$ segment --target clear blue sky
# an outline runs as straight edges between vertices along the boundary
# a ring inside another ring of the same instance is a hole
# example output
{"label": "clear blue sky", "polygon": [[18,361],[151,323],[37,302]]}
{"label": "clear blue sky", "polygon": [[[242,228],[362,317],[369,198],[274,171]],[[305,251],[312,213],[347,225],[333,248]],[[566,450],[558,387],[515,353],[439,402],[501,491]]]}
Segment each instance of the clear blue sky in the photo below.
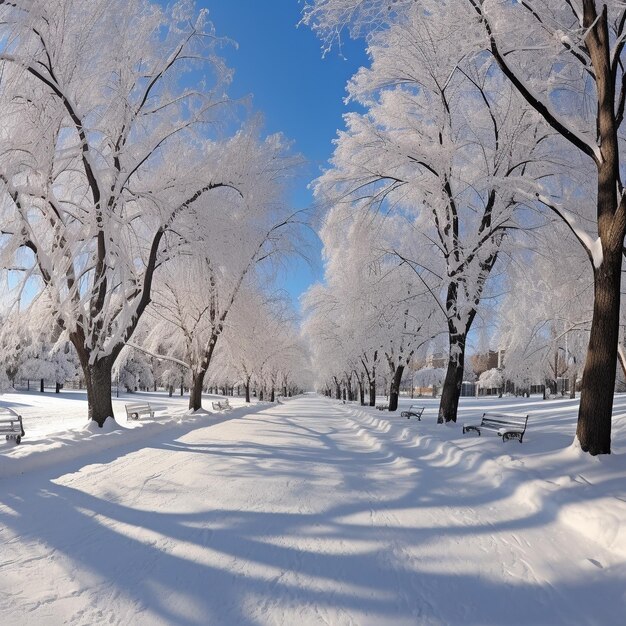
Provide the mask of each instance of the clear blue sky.
{"label": "clear blue sky", "polygon": [[[342,115],[348,110],[343,103],[347,81],[366,60],[363,42],[347,42],[343,50],[343,59],[336,51],[322,58],[320,42],[308,28],[301,26],[296,29],[302,6],[298,0],[198,0],[198,7],[206,7],[218,34],[232,39],[238,43],[238,48],[226,47],[222,53],[235,73],[231,96],[237,97],[252,94],[254,110],[262,113],[266,121],[267,132],[281,132],[294,141],[294,149],[307,159],[309,166],[294,192],[292,202],[296,208],[309,207],[313,199],[306,187],[308,182],[318,174],[332,154],[332,142],[338,129],[343,127]],[[295,300],[313,281],[321,279],[320,242],[313,242],[314,268],[309,268],[304,262],[290,262],[289,270],[280,281]]]}

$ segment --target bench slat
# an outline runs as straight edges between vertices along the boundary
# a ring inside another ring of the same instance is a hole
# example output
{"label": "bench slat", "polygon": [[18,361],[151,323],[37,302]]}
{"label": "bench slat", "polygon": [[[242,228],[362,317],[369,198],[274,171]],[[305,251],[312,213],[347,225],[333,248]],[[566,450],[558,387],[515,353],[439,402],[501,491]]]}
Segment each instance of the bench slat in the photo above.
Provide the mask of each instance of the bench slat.
{"label": "bench slat", "polygon": [[2,407],[0,410],[0,434],[4,434],[7,441],[14,440],[18,446],[21,443],[21,439],[25,434],[22,417],[13,410],[7,407]]}
{"label": "bench slat", "polygon": [[130,403],[125,405],[127,416],[127,420],[130,419],[138,420],[142,416],[150,415],[151,418],[154,417],[154,411],[149,403]]}
{"label": "bench slat", "polygon": [[480,435],[482,430],[488,430],[496,432],[504,441],[513,438],[517,438],[521,444],[526,429],[529,415],[484,412],[480,424],[463,424],[463,433],[474,431]]}
{"label": "bench slat", "polygon": [[421,421],[421,417],[425,408],[424,406],[419,406],[414,404],[410,406],[408,410],[401,411],[401,417],[405,417],[409,420],[412,416],[417,417],[418,421]]}

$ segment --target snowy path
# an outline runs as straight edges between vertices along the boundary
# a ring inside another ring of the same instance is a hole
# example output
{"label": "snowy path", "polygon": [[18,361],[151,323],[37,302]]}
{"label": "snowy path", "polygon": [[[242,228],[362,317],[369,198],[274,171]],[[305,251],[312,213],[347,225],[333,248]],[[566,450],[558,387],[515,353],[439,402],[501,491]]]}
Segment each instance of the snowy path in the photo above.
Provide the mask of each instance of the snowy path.
{"label": "snowy path", "polygon": [[420,430],[420,422],[388,429],[357,411],[311,396],[234,420],[196,429],[175,440],[166,431],[144,442],[145,448],[121,447],[101,452],[93,465],[77,460],[0,482],[0,624],[212,624],[221,625],[476,624],[621,624],[626,610],[626,567],[623,561],[561,524],[535,501],[502,485],[493,463],[487,471],[468,470],[453,454],[427,445],[416,445],[405,429]]}

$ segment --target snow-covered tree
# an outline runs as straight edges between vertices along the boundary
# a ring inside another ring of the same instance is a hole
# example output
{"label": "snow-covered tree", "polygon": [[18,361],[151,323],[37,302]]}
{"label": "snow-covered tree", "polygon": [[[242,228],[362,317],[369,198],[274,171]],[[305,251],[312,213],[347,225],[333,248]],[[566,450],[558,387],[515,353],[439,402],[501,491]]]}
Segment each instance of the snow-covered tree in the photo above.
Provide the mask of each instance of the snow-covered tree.
{"label": "snow-covered tree", "polygon": [[155,276],[154,301],[150,315],[154,320],[146,345],[152,352],[165,341],[169,346],[165,354],[180,353],[193,378],[189,406],[192,411],[200,409],[205,378],[231,310],[237,303],[246,284],[254,281],[261,264],[289,251],[294,217],[283,201],[285,186],[298,160],[288,155],[286,146],[280,137],[273,136],[261,141],[252,129],[246,139],[248,158],[246,176],[255,179],[254,192],[248,198],[234,197],[227,203],[222,200],[210,205],[185,238],[195,243],[182,249],[179,256],[160,269]]}
{"label": "snow-covered tree", "polygon": [[[539,159],[537,117],[484,56],[475,57],[474,38],[461,35],[467,28],[459,15],[452,16],[443,3],[429,3],[426,16],[420,2],[403,19],[369,39],[372,67],[360,70],[349,85],[350,96],[368,109],[366,114],[347,114],[347,130],[340,134],[330,168],[318,182],[316,191],[334,202],[350,202],[370,211],[393,211],[405,218],[407,227],[393,244],[393,249],[416,273],[415,281],[425,284],[445,316],[449,338],[448,370],[440,404],[439,421],[455,421],[463,376],[466,342],[492,269],[495,265],[509,229],[518,227],[519,179],[539,175],[533,163]],[[465,19],[471,21],[472,11],[465,9]]]}
{"label": "snow-covered tree", "polygon": [[507,280],[509,287],[508,293],[502,300],[500,310],[500,331],[498,335],[498,348],[504,351],[505,378],[521,389],[528,389],[531,385],[548,383],[553,392],[557,393],[557,379],[567,376],[570,380],[570,394],[575,392],[576,384],[585,362],[593,305],[593,279],[591,270],[585,262],[584,253],[569,234],[561,226],[545,230],[535,238],[533,249],[519,256],[509,269]]}
{"label": "snow-covered tree", "polygon": [[[491,54],[503,74],[532,108],[539,114],[552,135],[549,139],[570,150],[570,177],[585,174],[591,190],[585,196],[563,197],[553,179],[533,193],[535,200],[551,211],[571,229],[589,258],[594,272],[594,307],[589,346],[583,379],[577,434],[582,449],[594,455],[610,452],[612,408],[618,347],[621,273],[626,225],[626,196],[621,179],[624,115],[626,98],[625,77],[626,10],[622,1],[576,0],[505,2],[498,0],[449,0],[440,3],[454,16],[460,16],[458,43],[474,38],[477,24],[483,33],[475,43]],[[405,20],[408,12],[428,5],[425,1],[398,0],[385,11],[381,0],[317,0],[307,6],[305,17],[332,45],[343,28],[371,37],[378,28]],[[578,206],[591,221],[587,229],[577,212]],[[431,16],[429,4],[421,14],[426,21]],[[468,20],[465,11],[469,8],[474,17]]]}
{"label": "snow-covered tree", "polygon": [[150,358],[144,353],[128,346],[123,348],[115,362],[112,373],[118,384],[123,386],[128,392],[132,392],[138,389],[144,389],[151,388],[154,384],[154,376],[152,371]]}
{"label": "snow-covered tree", "polygon": [[319,369],[322,386],[327,382],[335,391],[335,396],[340,396],[342,387],[346,389],[348,398],[352,399],[352,386],[357,380],[360,390],[367,378],[371,405],[375,400],[377,370],[387,369],[390,381],[390,410],[396,409],[403,372],[417,352],[426,346],[437,326],[437,310],[426,288],[416,280],[415,273],[405,264],[386,252],[400,225],[396,219],[367,214],[349,204],[339,202],[327,213],[321,233],[326,261],[326,285],[315,285],[307,294],[304,302],[307,313],[304,330],[310,339],[314,362]]}
{"label": "snow-covered tree", "polygon": [[[37,0],[0,4],[3,74],[0,101],[4,123],[0,141],[1,218],[2,222],[1,266],[17,272],[24,284],[35,279],[51,301],[50,316],[76,348],[86,381],[90,417],[100,424],[113,412],[111,400],[111,369],[150,301],[154,270],[173,254],[190,219],[197,222],[212,195],[229,207],[232,197],[254,199],[254,188],[247,187],[250,156],[244,134],[227,141],[208,133],[217,126],[228,100],[223,93],[231,76],[215,53],[218,40],[204,10],[197,14],[190,2],[180,1],[168,8],[143,0]],[[191,86],[184,73],[192,68],[205,76]]]}

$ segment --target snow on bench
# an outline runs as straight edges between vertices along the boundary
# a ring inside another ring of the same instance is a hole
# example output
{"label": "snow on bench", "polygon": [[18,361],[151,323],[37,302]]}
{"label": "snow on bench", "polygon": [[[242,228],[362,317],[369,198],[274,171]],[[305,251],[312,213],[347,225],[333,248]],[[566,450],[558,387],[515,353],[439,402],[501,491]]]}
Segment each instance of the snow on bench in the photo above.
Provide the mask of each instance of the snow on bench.
{"label": "snow on bench", "polygon": [[9,408],[0,407],[0,435],[4,434],[7,441],[14,440],[18,446],[21,441],[21,439],[25,434],[23,427],[22,417],[13,410]]}
{"label": "snow on bench", "polygon": [[494,431],[503,441],[514,438],[517,438],[521,444],[527,425],[528,415],[524,415],[508,413],[499,413],[485,412],[482,417],[480,424],[463,424],[463,431],[464,434],[470,431],[477,431],[480,437],[482,430],[487,430]]}
{"label": "snow on bench", "polygon": [[125,405],[127,417],[127,420],[131,419],[136,420],[143,416],[148,416],[152,418],[154,417],[154,411],[148,402],[144,403],[133,403]]}
{"label": "snow on bench", "polygon": [[227,411],[232,409],[232,407],[229,403],[228,399],[226,399],[222,401],[216,401],[212,402],[212,404],[213,410],[218,411],[226,410]]}
{"label": "snow on bench", "polygon": [[416,417],[421,422],[421,417],[423,412],[425,408],[424,406],[420,406],[413,404],[408,409],[401,412],[401,416],[409,419],[412,417]]}

